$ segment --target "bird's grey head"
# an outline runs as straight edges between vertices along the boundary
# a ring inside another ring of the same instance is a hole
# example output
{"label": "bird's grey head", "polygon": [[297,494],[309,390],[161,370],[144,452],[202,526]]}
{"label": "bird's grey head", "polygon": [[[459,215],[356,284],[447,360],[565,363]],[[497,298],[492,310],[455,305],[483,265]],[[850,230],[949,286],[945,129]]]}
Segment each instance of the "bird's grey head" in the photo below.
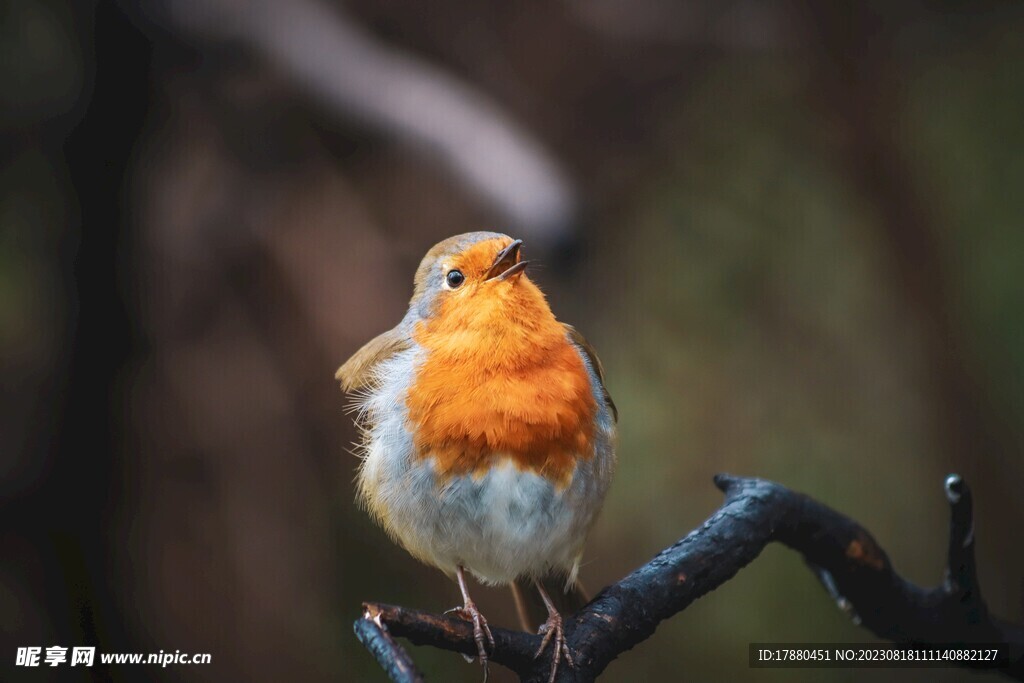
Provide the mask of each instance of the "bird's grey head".
{"label": "bird's grey head", "polygon": [[410,324],[417,320],[430,317],[438,298],[464,287],[470,288],[489,280],[502,280],[523,272],[526,262],[519,262],[519,248],[522,242],[502,233],[483,231],[455,235],[434,245],[423,258],[416,272],[414,280],[414,291],[405,322]]}

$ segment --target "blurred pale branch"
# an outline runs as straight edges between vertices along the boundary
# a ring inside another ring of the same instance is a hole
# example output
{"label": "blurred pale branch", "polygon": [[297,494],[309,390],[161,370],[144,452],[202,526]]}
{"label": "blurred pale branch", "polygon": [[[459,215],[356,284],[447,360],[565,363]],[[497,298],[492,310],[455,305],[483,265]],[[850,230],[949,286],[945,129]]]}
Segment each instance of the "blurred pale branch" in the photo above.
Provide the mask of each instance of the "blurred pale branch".
{"label": "blurred pale branch", "polygon": [[570,178],[536,136],[513,120],[498,104],[472,85],[406,52],[384,44],[357,25],[341,8],[313,0],[239,2],[235,0],[171,0],[143,7],[148,19],[174,31],[191,44],[241,43],[276,67],[332,113],[424,151],[457,177],[514,230],[546,247],[568,239],[578,208],[577,193]]}
{"label": "blurred pale branch", "polygon": [[[870,533],[856,522],[814,500],[771,481],[718,475],[714,483],[725,492],[725,503],[705,523],[628,576],[601,591],[587,606],[566,620],[567,639],[576,667],[558,667],[557,681],[593,681],[614,659],[652,635],[660,622],[685,609],[696,600],[720,586],[757,557],[770,542],[779,542],[800,553],[843,610],[879,638],[907,644],[997,643],[1009,646],[1008,665],[998,670],[1014,680],[1024,680],[1024,627],[992,618],[982,598],[976,575],[971,491],[957,474],[947,478],[945,487],[951,515],[946,574],[942,585],[926,590],[901,577]],[[356,633],[394,680],[409,683],[420,680],[411,660],[389,633],[423,644],[471,655],[476,653],[471,623],[396,606],[368,603],[355,626]],[[546,681],[550,672],[547,658],[534,659],[542,636],[492,627],[495,641],[491,659],[515,671],[526,682]],[[965,660],[962,666],[978,666]]]}

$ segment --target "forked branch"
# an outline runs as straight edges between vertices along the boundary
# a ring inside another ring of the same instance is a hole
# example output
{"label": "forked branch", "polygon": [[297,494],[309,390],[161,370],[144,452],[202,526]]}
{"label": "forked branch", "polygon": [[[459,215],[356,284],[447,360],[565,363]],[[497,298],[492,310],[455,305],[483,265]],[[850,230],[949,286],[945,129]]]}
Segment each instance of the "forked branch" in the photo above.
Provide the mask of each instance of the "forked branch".
{"label": "forked branch", "polygon": [[[1024,680],[1024,627],[991,617],[977,584],[971,492],[958,474],[947,477],[945,488],[952,514],[945,581],[938,587],[927,589],[911,583],[895,572],[888,557],[869,532],[851,519],[806,496],[767,480],[718,475],[714,482],[725,494],[725,503],[699,527],[618,582],[603,589],[586,607],[566,619],[566,635],[576,666],[558,668],[558,681],[592,681],[618,656],[652,635],[660,622],[685,609],[690,603],[720,586],[758,556],[767,544],[775,540],[799,552],[845,612],[878,637],[898,642],[923,644],[1001,643],[1009,646],[1010,666],[998,670],[1015,680]],[[423,680],[409,657],[390,635],[402,637],[417,645],[427,645],[471,655],[476,653],[471,624],[461,620],[383,604],[367,603],[355,627],[360,640],[372,651],[393,681],[408,682]],[[541,636],[492,627],[496,643],[491,660],[515,671],[524,682],[547,681],[548,658],[533,659]]]}

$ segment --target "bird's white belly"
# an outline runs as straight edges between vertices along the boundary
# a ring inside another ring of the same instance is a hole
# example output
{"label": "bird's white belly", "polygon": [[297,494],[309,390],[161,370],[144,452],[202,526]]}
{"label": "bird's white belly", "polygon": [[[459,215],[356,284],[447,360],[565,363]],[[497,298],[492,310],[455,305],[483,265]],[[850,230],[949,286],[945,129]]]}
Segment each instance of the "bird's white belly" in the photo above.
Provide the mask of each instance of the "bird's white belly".
{"label": "bird's white belly", "polygon": [[408,460],[404,466],[398,463],[375,462],[371,452],[363,469],[364,491],[376,491],[375,501],[368,496],[367,502],[394,537],[415,556],[452,574],[459,565],[471,570],[482,582],[507,583],[521,576],[543,576],[551,570],[574,573],[593,513],[566,490],[561,491],[536,473],[520,471],[510,459],[503,461],[481,477],[459,476],[438,479],[433,459]]}
{"label": "bird's white belly", "polygon": [[560,486],[534,472],[520,469],[510,458],[500,458],[484,475],[437,476],[435,459],[416,453],[411,434],[407,431],[403,392],[414,367],[414,351],[408,351],[384,363],[377,387],[363,405],[373,425],[364,440],[364,459],[357,478],[361,499],[384,528],[414,556],[452,575],[460,564],[486,583],[507,583],[524,576],[541,577],[554,570],[574,579],[586,537],[606,492],[614,457],[610,437],[600,439],[594,457],[579,460],[568,485]]}

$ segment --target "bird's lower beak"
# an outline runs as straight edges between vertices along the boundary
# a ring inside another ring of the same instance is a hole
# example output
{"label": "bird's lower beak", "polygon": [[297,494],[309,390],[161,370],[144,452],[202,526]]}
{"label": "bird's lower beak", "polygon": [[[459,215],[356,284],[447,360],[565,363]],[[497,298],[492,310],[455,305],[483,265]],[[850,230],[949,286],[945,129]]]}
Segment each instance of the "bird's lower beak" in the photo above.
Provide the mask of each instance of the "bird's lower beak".
{"label": "bird's lower beak", "polygon": [[485,280],[491,280],[496,279],[500,281],[519,274],[525,271],[529,261],[518,261],[519,254],[522,243],[522,240],[516,239],[498,253],[494,262],[485,273]]}

